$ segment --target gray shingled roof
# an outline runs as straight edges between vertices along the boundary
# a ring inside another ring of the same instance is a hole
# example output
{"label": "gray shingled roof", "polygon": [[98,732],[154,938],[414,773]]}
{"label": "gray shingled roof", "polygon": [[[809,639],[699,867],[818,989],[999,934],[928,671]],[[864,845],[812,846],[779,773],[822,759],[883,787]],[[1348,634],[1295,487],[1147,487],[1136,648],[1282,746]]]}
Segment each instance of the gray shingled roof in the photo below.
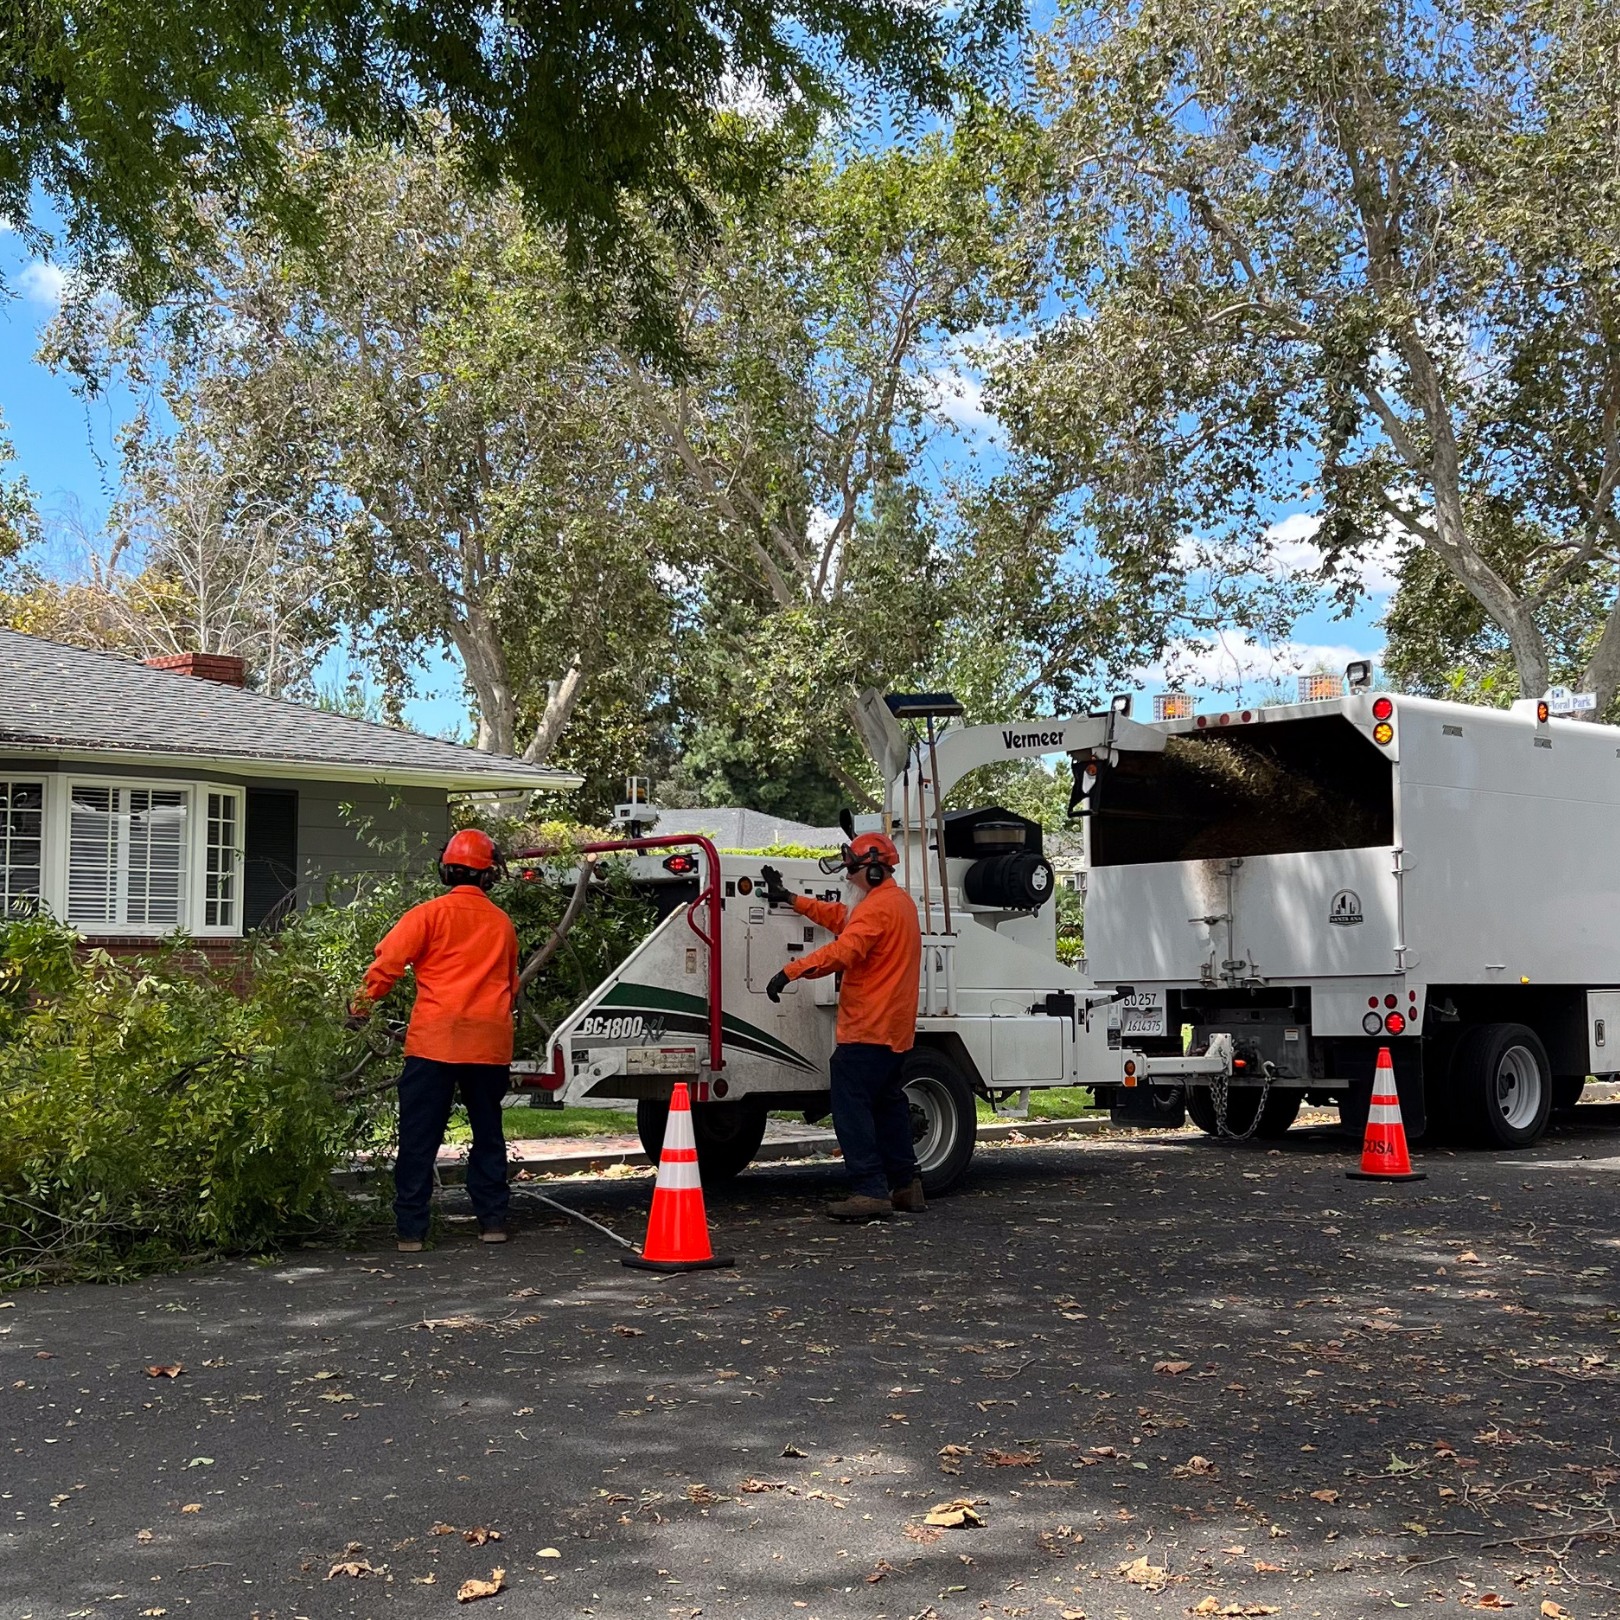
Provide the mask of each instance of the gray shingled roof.
{"label": "gray shingled roof", "polygon": [[295,775],[315,779],[391,782],[467,791],[501,789],[565,789],[578,785],[580,777],[501,755],[490,754],[179,673],[149,668],[130,658],[75,648],[0,628],[0,751],[161,763],[215,762],[246,775]]}

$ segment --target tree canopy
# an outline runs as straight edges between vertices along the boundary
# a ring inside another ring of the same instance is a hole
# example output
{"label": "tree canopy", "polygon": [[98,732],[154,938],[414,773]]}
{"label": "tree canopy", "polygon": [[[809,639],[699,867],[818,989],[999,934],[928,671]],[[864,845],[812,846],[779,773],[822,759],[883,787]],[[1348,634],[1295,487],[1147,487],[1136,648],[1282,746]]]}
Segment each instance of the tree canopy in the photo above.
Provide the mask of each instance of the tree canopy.
{"label": "tree canopy", "polygon": [[738,102],[772,107],[779,122],[802,124],[866,91],[916,107],[944,108],[962,55],[993,43],[1018,14],[1014,0],[984,0],[964,11],[900,0],[722,0],[719,4],[509,1],[498,7],[448,6],[429,0],[241,0],[227,7],[194,0],[4,0],[0,5],[0,210],[41,247],[51,243],[35,204],[42,198],[62,217],[65,252],[97,275],[116,270],[123,290],[147,302],[165,294],[210,252],[211,225],[199,197],[242,197],[299,241],[317,236],[322,200],[289,172],[283,137],[289,115],[334,136],[384,143],[410,142],[426,112],[455,122],[468,175],[484,187],[515,185],[537,223],[562,228],[570,261],[626,270],[637,293],[641,337],[655,346],[664,337],[655,264],[642,250],[640,220],[681,235],[708,223],[710,195],[756,195],[778,156],[770,125],[725,115]]}
{"label": "tree canopy", "polygon": [[1356,559],[1376,544],[1425,549],[1503,636],[1521,690],[1541,691],[1554,661],[1549,637],[1573,590],[1597,617],[1578,675],[1607,705],[1620,685],[1620,609],[1613,589],[1620,463],[1620,132],[1612,102],[1620,12],[1561,0],[1441,0],[1417,8],[1390,1],[1110,0],[1066,13],[1040,53],[1037,78],[1053,149],[1052,246],[1068,308],[1004,369],[1001,393],[1029,461],[1069,477],[1128,577],[1165,569],[1199,548],[1264,571],[1268,525],[1289,506],[1317,512],[1323,576],[1349,606],[1359,590]]}

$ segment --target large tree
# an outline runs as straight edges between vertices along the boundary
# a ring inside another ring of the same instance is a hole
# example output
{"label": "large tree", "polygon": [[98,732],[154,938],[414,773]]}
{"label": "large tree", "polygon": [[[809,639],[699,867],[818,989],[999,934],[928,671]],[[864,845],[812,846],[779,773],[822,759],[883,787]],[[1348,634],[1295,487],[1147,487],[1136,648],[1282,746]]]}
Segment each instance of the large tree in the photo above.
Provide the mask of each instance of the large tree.
{"label": "large tree", "polygon": [[1030,124],[983,108],[950,131],[877,152],[816,150],[765,205],[731,220],[710,246],[683,261],[683,340],[697,363],[674,382],[626,356],[657,448],[705,517],[702,548],[691,564],[699,589],[677,687],[685,701],[681,776],[709,799],[726,796],[828,822],[843,798],[866,799],[874,786],[849,709],[858,688],[960,682],[976,713],[1005,715],[1023,704],[1072,698],[1106,653],[1113,595],[1075,561],[1068,534],[1005,523],[977,463],[995,459],[993,444],[952,440],[951,385],[999,347],[1006,327],[1033,312],[1040,290],[1023,250],[1024,209],[1042,154]]}
{"label": "large tree", "polygon": [[1416,7],[1390,0],[1110,0],[1066,12],[1042,50],[1037,73],[1051,134],[1056,257],[1067,283],[1068,311],[1008,367],[1001,386],[1022,445],[1037,458],[1057,446],[1117,558],[1137,574],[1170,568],[1200,546],[1224,560],[1266,567],[1267,530],[1280,511],[1300,506],[1319,514],[1323,574],[1348,606],[1358,592],[1357,556],[1376,544],[1422,548],[1501,636],[1522,692],[1545,687],[1572,599],[1591,617],[1577,678],[1608,706],[1620,687],[1620,603],[1613,585],[1620,551],[1620,124],[1614,93],[1620,10],[1579,0],[1442,0]]}
{"label": "large tree", "polygon": [[[483,196],[465,185],[458,141],[445,136],[407,157],[356,145],[306,144],[301,161],[324,176],[329,226],[319,254],[292,249],[267,230],[217,217],[214,279],[184,325],[141,326],[91,298],[69,307],[51,337],[51,352],[82,374],[103,374],[123,361],[165,398],[185,440],[243,475],[253,510],[297,512],[306,556],[318,559],[320,599],[396,700],[408,691],[426,649],[453,654],[466,676],[480,747],[546,761],[593,683],[651,681],[670,612],[655,574],[671,519],[662,487],[648,477],[620,362],[584,334],[569,312],[567,270],[552,234],[532,229],[514,192]],[[182,489],[146,476],[148,522],[160,534],[185,516]]]}
{"label": "large tree", "polygon": [[[679,232],[706,224],[711,190],[746,198],[759,188],[775,157],[757,126],[723,115],[739,98],[773,106],[786,120],[808,120],[864,91],[889,92],[914,107],[945,105],[959,53],[995,38],[1018,13],[1011,0],[986,0],[967,11],[899,0],[725,0],[707,6],[511,0],[497,7],[444,5],[428,0],[244,0],[229,7],[197,0],[0,0],[0,207],[40,248],[64,251],[95,274],[116,268],[126,291],[148,297],[167,291],[213,244],[204,198],[245,195],[299,241],[319,232],[320,202],[288,168],[281,119],[287,112],[333,135],[409,144],[425,111],[450,116],[464,135],[467,173],[488,187],[517,186],[536,221],[564,229],[572,261],[630,262],[641,294],[659,290],[632,223],[643,209]],[[56,240],[41,201],[61,216],[62,241]],[[641,335],[662,336],[655,318]]]}

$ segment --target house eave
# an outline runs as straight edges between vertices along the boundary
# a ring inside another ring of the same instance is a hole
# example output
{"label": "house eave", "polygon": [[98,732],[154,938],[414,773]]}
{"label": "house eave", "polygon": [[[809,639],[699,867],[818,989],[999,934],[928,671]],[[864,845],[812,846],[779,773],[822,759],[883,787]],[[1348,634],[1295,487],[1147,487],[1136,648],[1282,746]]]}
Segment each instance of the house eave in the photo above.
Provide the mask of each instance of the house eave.
{"label": "house eave", "polygon": [[431,788],[457,793],[498,792],[564,792],[581,786],[582,775],[530,765],[518,770],[444,771],[392,765],[320,762],[259,755],[178,750],[161,751],[62,744],[39,738],[21,738],[0,733],[0,755],[44,758],[74,764],[133,764],[188,770],[202,776],[212,772],[251,777]]}

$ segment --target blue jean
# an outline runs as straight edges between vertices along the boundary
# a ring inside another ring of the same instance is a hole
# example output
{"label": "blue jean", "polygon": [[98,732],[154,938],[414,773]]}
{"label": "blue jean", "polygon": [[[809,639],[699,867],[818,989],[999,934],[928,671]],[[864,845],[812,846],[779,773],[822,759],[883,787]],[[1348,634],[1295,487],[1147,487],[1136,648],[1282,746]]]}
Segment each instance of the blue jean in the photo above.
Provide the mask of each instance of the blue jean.
{"label": "blue jean", "polygon": [[843,1043],[836,1046],[830,1062],[832,1118],[855,1195],[887,1199],[891,1192],[910,1186],[918,1174],[909,1105],[901,1082],[904,1055],[879,1044]]}
{"label": "blue jean", "polygon": [[466,1186],[473,1209],[483,1229],[505,1225],[509,1202],[501,1100],[509,1085],[509,1069],[503,1065],[454,1064],[416,1056],[407,1057],[398,1083],[400,1120],[399,1143],[394,1173],[396,1190],[394,1209],[398,1236],[418,1241],[428,1234],[435,1162],[458,1089],[472,1126],[473,1140],[467,1167]]}

